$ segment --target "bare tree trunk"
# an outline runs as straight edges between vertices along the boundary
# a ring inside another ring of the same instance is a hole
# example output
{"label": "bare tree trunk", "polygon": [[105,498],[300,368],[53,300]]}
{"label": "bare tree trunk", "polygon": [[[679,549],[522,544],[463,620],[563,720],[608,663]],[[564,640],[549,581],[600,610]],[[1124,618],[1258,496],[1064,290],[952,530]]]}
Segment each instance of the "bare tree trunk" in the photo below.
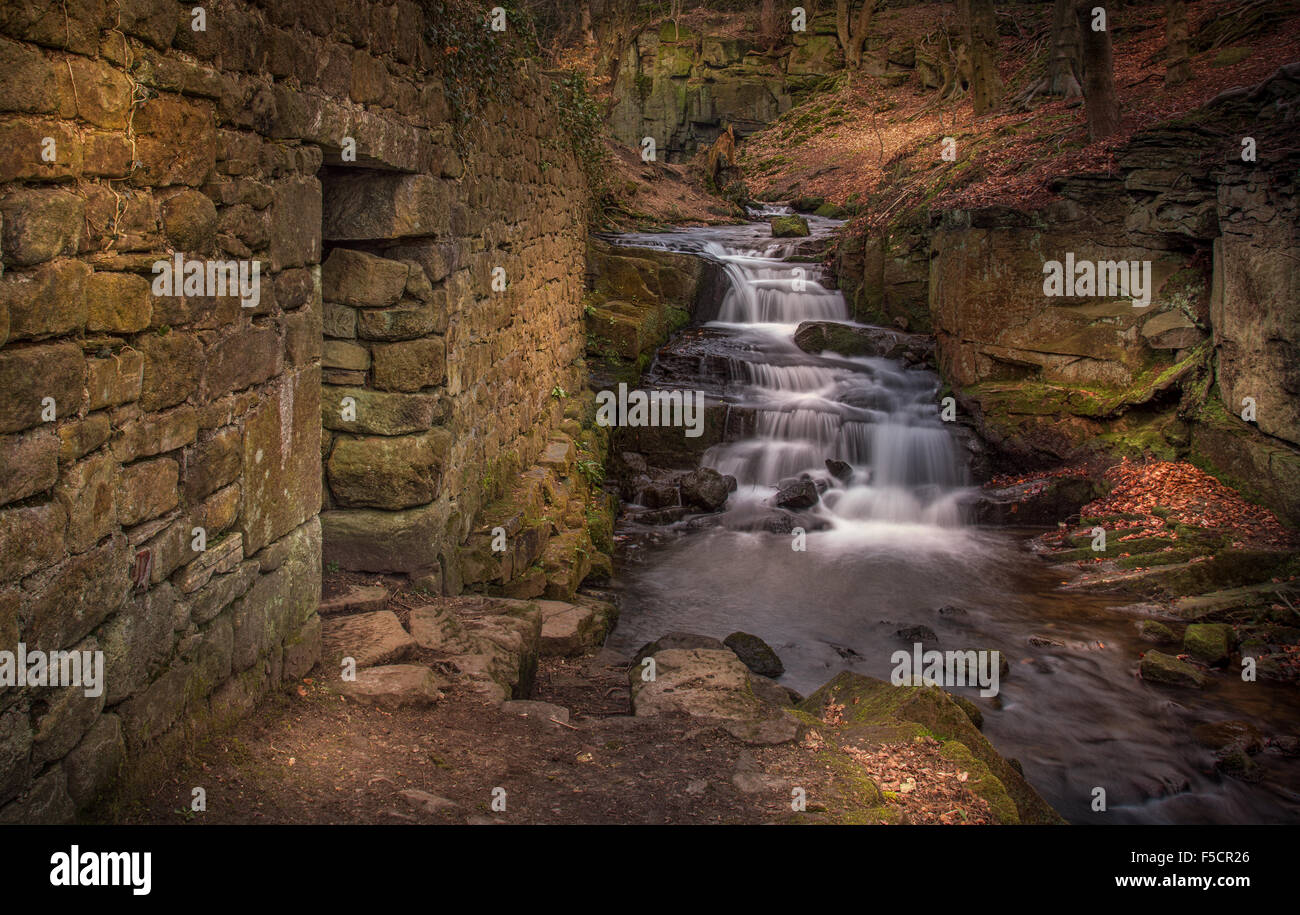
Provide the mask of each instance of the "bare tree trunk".
{"label": "bare tree trunk", "polygon": [[1079,44],[1078,31],[1071,7],[1071,0],[1054,0],[1052,31],[1052,48],[1048,71],[1046,92],[1051,95],[1072,99],[1081,97],[1083,93],[1078,77],[1079,71]]}
{"label": "bare tree trunk", "polygon": [[1095,0],[1077,0],[1075,11],[1079,33],[1084,74],[1084,93],[1086,114],[1090,137],[1094,140],[1103,139],[1117,133],[1120,127],[1120,111],[1114,83],[1112,44],[1108,20],[1104,28],[1094,29],[1094,10],[1102,5]]}
{"label": "bare tree trunk", "polygon": [[850,40],[850,46],[848,54],[851,64],[854,69],[858,68],[861,64],[863,49],[874,12],[876,0],[863,0],[863,4],[858,12]]}
{"label": "bare tree trunk", "polygon": [[780,18],[776,11],[775,0],[762,0],[759,13],[759,41],[764,50],[771,51],[780,41],[782,28]]}
{"label": "bare tree trunk", "polygon": [[1189,51],[1187,11],[1185,0],[1167,0],[1166,9],[1166,70],[1165,81],[1167,86],[1174,86],[1187,81],[1191,75]]}
{"label": "bare tree trunk", "polygon": [[851,5],[850,0],[836,0],[836,29],[839,42],[845,56],[846,66],[850,69],[858,69],[861,64],[863,49],[876,5],[876,0],[864,0],[855,17],[850,17]]}
{"label": "bare tree trunk", "polygon": [[1001,100],[1003,85],[997,69],[997,50],[998,38],[992,0],[959,0],[958,9],[962,16],[965,41],[969,54],[971,73],[971,88],[974,111],[977,116],[984,114],[998,106]]}
{"label": "bare tree trunk", "polygon": [[847,66],[851,37],[849,13],[850,13],[850,0],[835,0],[836,22],[836,31],[838,40],[845,57]]}

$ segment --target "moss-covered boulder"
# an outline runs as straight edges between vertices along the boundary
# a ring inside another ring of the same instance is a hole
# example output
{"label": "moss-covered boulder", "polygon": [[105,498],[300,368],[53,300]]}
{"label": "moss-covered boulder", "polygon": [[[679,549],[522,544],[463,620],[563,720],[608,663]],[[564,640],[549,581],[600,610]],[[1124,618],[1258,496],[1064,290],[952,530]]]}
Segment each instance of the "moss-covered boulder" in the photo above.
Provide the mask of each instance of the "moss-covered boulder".
{"label": "moss-covered boulder", "polygon": [[1180,660],[1176,657],[1153,650],[1148,652],[1143,656],[1140,666],[1141,677],[1146,681],[1161,684],[1202,689],[1210,683],[1210,678],[1192,665]]}
{"label": "moss-covered boulder", "polygon": [[810,236],[810,230],[806,219],[796,215],[774,216],[770,222],[772,237],[806,237]]}
{"label": "moss-covered boulder", "polygon": [[1173,630],[1164,624],[1154,620],[1144,620],[1139,622],[1137,626],[1139,635],[1143,640],[1157,644],[1172,644],[1177,642],[1177,637]]}
{"label": "moss-covered boulder", "polygon": [[1233,628],[1226,624],[1208,623],[1189,624],[1184,634],[1184,651],[1194,659],[1211,666],[1217,666],[1225,664],[1229,661],[1234,642]]}
{"label": "moss-covered boulder", "polygon": [[[978,730],[966,710],[947,693],[935,687],[895,687],[885,681],[843,671],[797,706],[798,711],[816,718],[823,730],[830,726],[835,732],[827,744],[891,743],[928,736],[942,743],[942,754],[969,771],[968,787],[988,803],[995,822],[1002,824],[1058,824],[1064,821],[1036,792],[1012,764],[1001,756]],[[838,723],[826,725],[827,719]]]}

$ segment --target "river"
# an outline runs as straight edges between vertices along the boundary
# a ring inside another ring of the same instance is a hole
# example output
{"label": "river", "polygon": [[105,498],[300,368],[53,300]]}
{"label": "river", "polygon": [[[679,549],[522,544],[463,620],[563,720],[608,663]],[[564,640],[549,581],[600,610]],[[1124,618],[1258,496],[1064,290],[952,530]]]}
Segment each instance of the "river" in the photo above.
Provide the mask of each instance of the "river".
{"label": "river", "polygon": [[[1295,688],[1219,675],[1217,687],[1203,692],[1168,690],[1146,684],[1135,676],[1141,643],[1132,615],[1117,598],[1061,592],[1062,576],[1024,548],[1030,532],[969,525],[962,516],[975,491],[955,437],[939,415],[940,379],[929,369],[892,360],[803,353],[792,341],[800,320],[849,320],[842,294],[824,286],[818,265],[787,261],[802,240],[773,239],[766,223],[618,237],[619,244],[692,252],[720,263],[730,281],[714,321],[669,343],[659,357],[674,364],[672,383],[756,411],[753,435],[710,448],[703,463],[739,480],[721,517],[654,528],[624,521],[619,527],[622,617],[608,644],[627,653],[673,629],[721,637],[739,629],[761,636],[777,651],[787,670],[780,682],[807,694],[843,668],[888,680],[894,652],[912,645],[895,633],[906,626],[930,626],[941,650],[999,649],[1012,665],[995,698],[981,699],[976,688],[952,690],[976,701],[984,715],[984,733],[1002,754],[1019,760],[1030,783],[1073,823],[1300,823],[1300,761],[1261,753],[1265,779],[1254,785],[1213,774],[1213,756],[1190,736],[1196,724],[1231,719],[1250,720],[1266,734],[1286,733],[1300,718]],[[824,492],[810,513],[806,539],[753,529],[782,483],[805,474]],[[708,349],[695,378],[671,355],[689,339],[692,354]],[[814,240],[833,231],[837,222],[809,217]],[[853,470],[847,481],[831,475],[825,460],[845,461]],[[1095,787],[1106,791],[1107,812],[1092,811]]]}

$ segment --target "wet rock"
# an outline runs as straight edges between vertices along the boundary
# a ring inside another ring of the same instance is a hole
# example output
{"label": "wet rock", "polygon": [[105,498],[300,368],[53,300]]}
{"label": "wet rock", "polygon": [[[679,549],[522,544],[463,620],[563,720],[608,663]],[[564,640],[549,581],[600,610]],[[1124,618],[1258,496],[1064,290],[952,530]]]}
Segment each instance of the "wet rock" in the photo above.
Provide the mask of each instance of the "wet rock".
{"label": "wet rock", "polygon": [[680,649],[730,650],[722,641],[715,638],[698,634],[676,631],[665,634],[658,639],[641,647],[634,657],[633,666],[639,665],[644,658],[665,650]]}
{"label": "wet rock", "polygon": [[1177,642],[1177,636],[1167,625],[1153,620],[1142,620],[1137,625],[1139,637],[1146,641],[1158,644],[1172,644]]}
{"label": "wet rock", "polygon": [[1221,666],[1228,663],[1234,639],[1232,627],[1226,624],[1190,624],[1184,634],[1184,651],[1193,658],[1209,666]]}
{"label": "wet rock", "polygon": [[1263,772],[1261,768],[1244,749],[1234,747],[1226,750],[1217,755],[1215,769],[1222,774],[1245,782],[1254,783],[1261,781],[1263,777]]}
{"label": "wet rock", "polygon": [[950,605],[946,605],[938,608],[937,612],[941,615],[968,615],[968,611],[962,608]]}
{"label": "wet rock", "polygon": [[1077,514],[1082,506],[1104,494],[1103,484],[1086,477],[1060,477],[1052,478],[1030,479],[1005,488],[982,490],[973,507],[974,521],[984,524],[1010,524],[1025,525],[1052,524]]}
{"label": "wet rock", "polygon": [[724,506],[730,493],[736,489],[737,481],[733,476],[721,474],[711,468],[703,467],[684,475],[679,481],[681,501],[685,505],[709,512],[718,511]]}
{"label": "wet rock", "polygon": [[774,216],[770,221],[772,237],[808,237],[810,233],[809,225],[806,219],[796,215]]}
{"label": "wet rock", "polygon": [[852,467],[846,462],[833,459],[826,459],[825,464],[828,471],[834,478],[848,484],[853,475]]}
{"label": "wet rock", "polygon": [[796,330],[794,341],[804,352],[817,353],[829,351],[844,355],[904,359],[912,364],[920,364],[932,358],[934,345],[930,337],[903,333],[879,327],[858,325],[832,321],[807,321],[801,323]]}
{"label": "wet rock", "polygon": [[689,510],[681,505],[668,508],[656,509],[634,513],[630,519],[642,524],[658,526],[670,525],[683,519]]}
{"label": "wet rock", "polygon": [[680,504],[678,489],[670,483],[660,482],[653,482],[641,489],[638,495],[638,501],[648,509],[657,509],[675,507]]}
{"label": "wet rock", "polygon": [[784,665],[773,649],[759,637],[742,631],[737,631],[723,639],[723,644],[732,650],[751,671],[761,676],[772,678],[780,677],[784,672]]}
{"label": "wet rock", "polygon": [[1173,656],[1152,650],[1147,652],[1143,657],[1140,666],[1140,672],[1143,679],[1149,682],[1202,689],[1210,683],[1209,677],[1191,665]]}
{"label": "wet rock", "polygon": [[1066,647],[1066,643],[1062,640],[1052,637],[1037,635],[1030,635],[1027,640],[1030,645],[1036,647],[1045,647],[1062,648]]}
{"label": "wet rock", "polygon": [[1207,748],[1221,752],[1238,749],[1250,754],[1256,753],[1263,749],[1265,742],[1264,737],[1254,725],[1247,721],[1235,720],[1202,723],[1193,728],[1192,735],[1198,744]]}
{"label": "wet rock", "polygon": [[783,508],[798,510],[806,509],[816,505],[820,498],[816,487],[811,480],[797,480],[781,488],[773,498],[774,504]]}
{"label": "wet rock", "polygon": [[1300,756],[1300,736],[1290,735],[1282,735],[1272,738],[1269,742],[1269,746],[1277,750],[1285,756],[1292,757]]}
{"label": "wet rock", "polygon": [[921,624],[903,627],[895,632],[895,636],[901,640],[910,642],[937,643],[938,639],[937,635],[931,627]]}

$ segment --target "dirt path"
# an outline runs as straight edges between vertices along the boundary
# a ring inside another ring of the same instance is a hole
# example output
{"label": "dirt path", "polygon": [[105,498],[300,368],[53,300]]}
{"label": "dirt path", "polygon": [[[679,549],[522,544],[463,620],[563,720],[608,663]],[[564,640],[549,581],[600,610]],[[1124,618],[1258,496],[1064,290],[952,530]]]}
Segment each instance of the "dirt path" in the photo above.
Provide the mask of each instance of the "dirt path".
{"label": "dirt path", "polygon": [[[539,675],[536,699],[565,705],[571,712],[569,726],[503,710],[454,683],[435,707],[390,712],[349,702],[314,680],[290,694],[274,697],[236,729],[197,748],[170,778],[123,808],[122,823],[291,823],[757,823],[790,817],[789,789],[745,794],[733,782],[733,775],[760,766],[754,751],[722,730],[688,719],[639,719],[628,715],[628,692],[622,670],[587,660],[547,659]],[[763,748],[757,751],[772,769],[798,748]],[[189,812],[192,788],[206,789],[207,812]],[[506,790],[506,811],[492,811],[493,788]]]}

